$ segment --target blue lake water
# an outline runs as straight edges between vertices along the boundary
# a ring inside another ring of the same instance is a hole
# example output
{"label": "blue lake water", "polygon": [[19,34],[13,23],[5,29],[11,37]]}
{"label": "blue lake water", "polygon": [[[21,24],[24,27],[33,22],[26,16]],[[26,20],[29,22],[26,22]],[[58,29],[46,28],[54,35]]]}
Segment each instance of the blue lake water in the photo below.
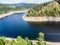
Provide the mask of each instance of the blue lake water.
{"label": "blue lake water", "polygon": [[22,19],[22,16],[26,13],[18,13],[20,14],[14,13],[16,14],[13,14],[9,16],[5,17],[1,19],[0,20],[0,36],[12,37],[15,38],[20,35],[20,36],[24,37],[28,37],[30,39],[36,39],[38,35],[39,32],[44,32],[45,34],[45,39],[48,40],[56,40],[54,41],[58,40],[57,41],[59,40],[60,42],[60,26],[54,24],[48,25],[50,24],[46,24],[34,25],[30,24]]}
{"label": "blue lake water", "polygon": [[19,35],[23,37],[28,36],[26,37],[32,38],[30,39],[36,38],[36,37],[38,33],[39,32],[35,32],[37,31],[33,28],[26,22],[22,19],[22,16],[26,13],[15,14],[17,13],[13,14],[2,19],[0,19],[0,36],[4,36],[3,35],[7,37],[17,37]]}

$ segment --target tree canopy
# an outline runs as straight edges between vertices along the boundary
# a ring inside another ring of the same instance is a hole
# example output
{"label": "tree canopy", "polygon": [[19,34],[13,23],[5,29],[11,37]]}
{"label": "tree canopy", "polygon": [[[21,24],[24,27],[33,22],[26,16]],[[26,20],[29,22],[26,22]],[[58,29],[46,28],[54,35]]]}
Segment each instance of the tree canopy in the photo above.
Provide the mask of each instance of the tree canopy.
{"label": "tree canopy", "polygon": [[40,4],[34,7],[29,10],[27,16],[60,16],[60,5],[57,1],[57,0],[53,1],[52,1],[42,4]]}

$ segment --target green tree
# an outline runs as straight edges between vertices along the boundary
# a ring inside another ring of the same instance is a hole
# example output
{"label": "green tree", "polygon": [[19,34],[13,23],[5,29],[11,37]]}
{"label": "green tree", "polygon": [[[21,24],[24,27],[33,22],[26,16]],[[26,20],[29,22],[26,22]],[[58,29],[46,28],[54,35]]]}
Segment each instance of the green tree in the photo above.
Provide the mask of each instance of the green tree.
{"label": "green tree", "polygon": [[17,45],[27,45],[27,42],[20,36],[18,36],[16,42],[17,40]]}
{"label": "green tree", "polygon": [[25,39],[27,43],[27,45],[32,45],[32,43],[26,36]]}
{"label": "green tree", "polygon": [[38,41],[36,45],[49,45],[47,44],[46,43],[44,39],[44,33],[40,32],[39,35],[39,37],[37,39]]}

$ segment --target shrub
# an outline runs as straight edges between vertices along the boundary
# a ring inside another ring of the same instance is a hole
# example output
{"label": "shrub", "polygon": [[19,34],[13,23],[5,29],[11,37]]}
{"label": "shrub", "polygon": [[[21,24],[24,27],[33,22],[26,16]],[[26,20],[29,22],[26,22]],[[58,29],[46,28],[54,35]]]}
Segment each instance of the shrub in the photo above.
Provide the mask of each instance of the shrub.
{"label": "shrub", "polygon": [[[33,44],[26,36],[25,38],[24,40],[21,36],[19,36],[15,39],[17,40],[11,40],[11,41],[6,39],[4,35],[3,37],[0,38],[0,45],[33,45]],[[39,38],[38,36],[37,41],[35,45],[49,45],[47,44],[46,43],[44,39],[44,33],[40,32],[39,34]]]}

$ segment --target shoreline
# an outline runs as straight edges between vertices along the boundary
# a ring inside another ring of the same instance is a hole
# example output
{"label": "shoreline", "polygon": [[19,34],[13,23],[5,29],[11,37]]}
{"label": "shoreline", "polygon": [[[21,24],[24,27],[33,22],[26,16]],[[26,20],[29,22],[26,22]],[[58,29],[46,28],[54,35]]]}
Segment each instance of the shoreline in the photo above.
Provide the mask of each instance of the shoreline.
{"label": "shoreline", "polygon": [[0,19],[10,15],[15,13],[19,13],[28,12],[28,10],[23,10],[25,11],[14,11],[4,14],[0,14]]}
{"label": "shoreline", "polygon": [[23,17],[23,21],[24,20],[28,22],[60,22],[60,17],[49,17],[51,16],[47,17],[47,16],[42,17],[44,16],[40,17],[28,17],[24,15]]}

